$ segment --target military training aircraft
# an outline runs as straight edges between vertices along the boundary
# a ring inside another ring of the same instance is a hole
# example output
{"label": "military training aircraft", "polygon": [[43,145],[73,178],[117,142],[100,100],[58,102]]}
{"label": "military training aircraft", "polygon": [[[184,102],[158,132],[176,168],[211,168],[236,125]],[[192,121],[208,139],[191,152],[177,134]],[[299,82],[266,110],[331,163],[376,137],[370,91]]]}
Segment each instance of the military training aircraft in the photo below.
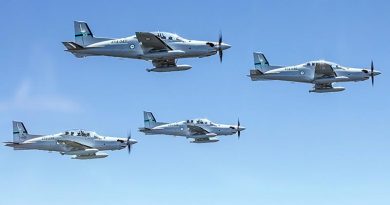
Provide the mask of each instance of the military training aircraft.
{"label": "military training aircraft", "polygon": [[272,80],[290,81],[295,82],[310,83],[314,84],[314,88],[308,92],[324,93],[329,92],[338,92],[346,89],[343,87],[334,87],[334,82],[354,82],[368,80],[371,76],[372,84],[374,86],[374,76],[381,74],[380,72],[374,69],[374,65],[372,61],[370,69],[366,68],[352,68],[343,66],[330,62],[322,60],[317,61],[313,61],[293,66],[271,66],[265,57],[262,53],[256,52],[254,54],[254,59],[255,69],[251,70],[249,76],[253,81]]}
{"label": "military training aircraft", "polygon": [[12,147],[16,150],[35,150],[54,151],[59,152],[63,155],[73,155],[72,159],[89,159],[104,158],[109,155],[100,151],[107,150],[119,150],[127,147],[129,154],[133,144],[137,143],[137,141],[131,138],[131,134],[126,138],[121,138],[102,136],[92,131],[78,130],[71,130],[56,134],[50,135],[30,135],[22,122],[13,121],[13,142],[5,142],[6,146]]}
{"label": "military training aircraft", "polygon": [[157,122],[155,118],[151,112],[144,112],[144,127],[139,129],[139,131],[144,133],[147,135],[158,135],[162,134],[165,135],[182,136],[191,139],[190,143],[203,143],[218,142],[219,140],[216,136],[224,135],[228,135],[237,134],[239,139],[241,131],[245,130],[245,127],[240,127],[240,123],[239,119],[237,125],[228,125],[218,124],[214,123],[207,119],[194,119],[172,123]]}
{"label": "military training aircraft", "polygon": [[139,59],[152,61],[154,67],[146,71],[160,72],[183,71],[193,68],[189,65],[177,65],[177,59],[183,58],[204,57],[210,56],[219,53],[220,60],[222,63],[223,51],[231,47],[231,46],[222,42],[222,35],[220,34],[218,42],[192,40],[184,39],[176,34],[165,32],[136,32],[135,35],[127,37],[114,39],[108,38],[99,38],[95,37],[86,22],[76,21],[74,23],[75,37],[75,42],[63,42],[68,52],[70,52],[79,58],[90,56],[106,56]]}

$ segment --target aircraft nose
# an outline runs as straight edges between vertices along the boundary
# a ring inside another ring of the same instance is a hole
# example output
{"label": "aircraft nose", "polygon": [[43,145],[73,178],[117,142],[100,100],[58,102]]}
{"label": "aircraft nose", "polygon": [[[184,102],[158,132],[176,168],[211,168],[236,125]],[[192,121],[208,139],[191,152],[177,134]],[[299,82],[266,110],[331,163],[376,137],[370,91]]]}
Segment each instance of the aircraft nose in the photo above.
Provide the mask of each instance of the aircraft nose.
{"label": "aircraft nose", "polygon": [[221,43],[221,49],[224,50],[231,48],[231,45],[225,43]]}
{"label": "aircraft nose", "polygon": [[382,73],[379,71],[374,70],[373,74],[374,76],[379,75]]}
{"label": "aircraft nose", "polygon": [[241,127],[240,125],[239,130],[240,131],[242,131],[246,129],[245,127]]}
{"label": "aircraft nose", "polygon": [[136,140],[132,139],[130,139],[129,142],[129,144],[134,144],[138,143]]}

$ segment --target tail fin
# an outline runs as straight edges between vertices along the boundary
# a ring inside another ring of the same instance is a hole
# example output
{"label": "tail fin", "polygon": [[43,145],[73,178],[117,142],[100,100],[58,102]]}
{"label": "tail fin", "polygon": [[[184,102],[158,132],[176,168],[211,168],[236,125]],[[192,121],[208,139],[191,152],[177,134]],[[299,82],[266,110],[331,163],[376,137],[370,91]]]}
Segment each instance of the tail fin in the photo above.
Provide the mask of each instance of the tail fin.
{"label": "tail fin", "polygon": [[254,58],[254,62],[255,68],[262,72],[263,73],[269,70],[270,69],[270,65],[268,61],[264,55],[263,53],[258,52],[254,52],[253,54]]}
{"label": "tail fin", "polygon": [[75,38],[75,42],[80,45],[84,47],[84,46],[88,46],[88,45],[103,41],[110,40],[109,38],[95,38],[93,34],[87,23],[82,21],[74,21]]}
{"label": "tail fin", "polygon": [[94,37],[91,30],[86,22],[76,21],[74,21],[75,38],[75,42],[78,44],[82,46],[90,45],[90,44],[94,43],[93,38],[94,40]]}
{"label": "tail fin", "polygon": [[148,112],[144,111],[144,124],[145,128],[152,128],[158,125],[155,118],[152,113],[153,112]]}
{"label": "tail fin", "polygon": [[27,140],[30,139],[29,135],[23,123],[24,122],[21,122],[13,121],[13,142],[15,143],[19,143]]}

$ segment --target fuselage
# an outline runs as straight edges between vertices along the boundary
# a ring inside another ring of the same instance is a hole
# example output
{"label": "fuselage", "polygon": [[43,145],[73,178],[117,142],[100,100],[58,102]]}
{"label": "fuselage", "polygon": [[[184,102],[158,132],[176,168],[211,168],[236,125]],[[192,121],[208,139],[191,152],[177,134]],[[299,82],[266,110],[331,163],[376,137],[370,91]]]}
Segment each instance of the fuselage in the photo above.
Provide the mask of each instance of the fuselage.
{"label": "fuselage", "polygon": [[[218,49],[218,42],[191,40],[185,39],[175,34],[164,32],[151,32],[156,35],[163,41],[172,48],[172,51],[158,52],[159,51],[151,52],[145,52],[140,43],[135,35],[123,38],[102,41],[87,46],[83,49],[77,50],[73,50],[71,52],[89,55],[106,56],[150,60],[168,59],[169,58],[175,59],[182,58],[205,57],[216,54]],[[230,45],[222,43],[220,48],[225,49],[230,48]]]}
{"label": "fuselage", "polygon": [[[231,125],[217,124],[210,121],[206,119],[192,119],[194,120],[189,120],[172,123],[163,124],[149,129],[140,130],[148,135],[164,135],[183,136],[189,138],[194,138],[213,137],[221,135],[229,135],[236,134],[239,130],[241,131],[245,129],[244,127],[239,127],[236,125]],[[205,130],[210,134],[200,135],[195,133],[190,130],[189,126],[196,126]]]}
{"label": "fuselage", "polygon": [[[371,71],[366,68],[353,68],[341,66],[330,62],[322,61],[311,61],[306,63],[293,66],[274,66],[274,68],[267,71],[260,75],[255,76],[251,76],[253,80],[277,80],[317,84],[318,83],[322,84],[337,82],[352,82],[363,81],[369,79],[371,75]],[[336,76],[329,75],[328,76],[322,72],[317,72],[325,68],[331,66]],[[374,76],[381,73],[377,71],[374,71]]]}
{"label": "fuselage", "polygon": [[78,131],[66,131],[66,132],[50,135],[46,135],[38,136],[34,138],[27,140],[21,143],[11,145],[16,149],[21,150],[32,149],[50,151],[55,151],[65,153],[72,151],[72,147],[68,146],[64,141],[70,141],[85,145],[94,149],[98,149],[99,151],[108,150],[119,150],[125,148],[127,145],[127,138],[120,138],[104,136],[100,136],[94,132],[89,132],[85,131],[81,133]]}

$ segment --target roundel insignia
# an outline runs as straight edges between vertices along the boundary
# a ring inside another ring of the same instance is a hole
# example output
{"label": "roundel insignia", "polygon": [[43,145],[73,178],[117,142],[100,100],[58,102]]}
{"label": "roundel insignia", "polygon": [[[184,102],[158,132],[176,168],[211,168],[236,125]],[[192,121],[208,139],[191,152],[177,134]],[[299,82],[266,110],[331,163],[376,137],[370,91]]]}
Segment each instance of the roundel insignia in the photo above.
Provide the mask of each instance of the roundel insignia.
{"label": "roundel insignia", "polygon": [[132,43],[130,46],[131,49],[134,49],[135,47],[134,43],[133,45]]}
{"label": "roundel insignia", "polygon": [[303,71],[301,71],[300,74],[303,75],[306,73]]}

